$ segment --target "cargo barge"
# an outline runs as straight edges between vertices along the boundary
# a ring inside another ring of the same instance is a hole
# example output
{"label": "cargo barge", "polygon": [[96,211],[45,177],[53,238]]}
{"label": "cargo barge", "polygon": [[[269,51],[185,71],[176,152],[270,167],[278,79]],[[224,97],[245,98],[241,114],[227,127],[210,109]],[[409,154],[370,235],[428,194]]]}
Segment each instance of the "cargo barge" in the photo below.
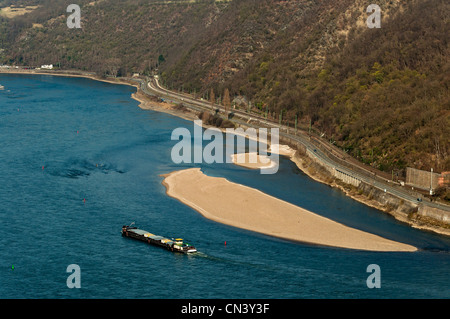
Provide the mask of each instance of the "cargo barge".
{"label": "cargo barge", "polygon": [[142,241],[146,242],[150,244],[162,247],[173,252],[177,252],[187,254],[197,252],[195,247],[187,243],[183,242],[183,239],[179,238],[175,239],[171,239],[165,238],[161,236],[155,235],[149,232],[130,225],[124,225],[121,232],[123,237],[128,237]]}

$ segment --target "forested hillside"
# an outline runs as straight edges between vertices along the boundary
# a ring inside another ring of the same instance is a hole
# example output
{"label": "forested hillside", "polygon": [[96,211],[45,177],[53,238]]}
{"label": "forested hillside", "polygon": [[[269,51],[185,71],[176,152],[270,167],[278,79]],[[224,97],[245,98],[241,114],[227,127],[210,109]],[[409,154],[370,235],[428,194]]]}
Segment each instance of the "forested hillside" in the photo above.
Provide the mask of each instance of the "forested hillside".
{"label": "forested hillside", "polygon": [[326,138],[360,160],[385,171],[402,170],[407,166],[438,171],[450,170],[450,109],[449,88],[450,78],[449,25],[450,3],[444,0],[377,0],[382,12],[381,28],[369,29],[366,24],[368,2],[360,0],[286,1],[264,0],[204,1],[120,0],[77,0],[81,8],[81,29],[69,29],[67,25],[66,0],[0,0],[0,7],[39,6],[30,12],[13,17],[0,16],[0,62],[33,66],[51,63],[62,68],[94,71],[100,74],[120,76],[137,72],[149,74],[157,69],[167,87],[205,95],[213,89],[217,98],[227,89],[248,107],[248,101],[252,107],[278,121],[282,113],[282,122],[294,125],[295,120],[304,125],[310,124]]}

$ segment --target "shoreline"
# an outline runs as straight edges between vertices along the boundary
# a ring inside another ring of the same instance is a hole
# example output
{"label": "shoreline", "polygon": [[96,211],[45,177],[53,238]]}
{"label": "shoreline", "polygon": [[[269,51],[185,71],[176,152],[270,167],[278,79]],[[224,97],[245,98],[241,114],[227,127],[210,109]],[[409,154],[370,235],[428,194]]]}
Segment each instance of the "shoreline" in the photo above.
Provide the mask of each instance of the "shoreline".
{"label": "shoreline", "polygon": [[55,71],[51,72],[39,71],[35,72],[34,70],[20,70],[15,69],[8,71],[4,69],[0,68],[0,74],[16,74],[39,75],[48,75],[52,76],[71,77],[85,78],[97,81],[104,82],[112,84],[126,85],[133,86],[139,89],[138,86],[118,78],[116,81],[101,78],[91,73],[80,71],[74,71],[71,74],[70,71],[59,71],[61,72]]}
{"label": "shoreline", "polygon": [[[390,216],[410,227],[425,231],[432,232],[439,235],[450,236],[450,229],[438,225],[418,223],[412,220],[395,210],[393,211],[375,199],[369,198],[367,194],[363,194],[355,193],[355,190],[351,187],[345,187],[347,186],[344,182],[338,183],[333,177],[317,172],[315,168],[312,168],[313,172],[310,171],[310,166],[314,163],[307,155],[303,156],[295,154],[289,156],[291,161],[304,173],[315,181],[340,190],[347,196],[369,207],[375,208],[381,212]],[[402,208],[400,207],[396,209]]]}
{"label": "shoreline", "polygon": [[137,92],[132,94],[131,98],[139,102],[138,107],[144,110],[150,110],[158,112],[162,112],[168,114],[190,121],[193,121],[199,118],[192,112],[188,110],[184,109],[177,109],[176,105],[170,103],[164,102],[160,102],[153,100],[142,92],[139,87]]}
{"label": "shoreline", "polygon": [[212,177],[205,175],[200,168],[191,168],[160,175],[165,179],[161,182],[166,188],[167,195],[194,209],[206,218],[224,224],[256,232],[270,236],[292,241],[329,247],[382,252],[415,252],[417,248],[407,244],[401,243],[353,228],[344,225],[282,200],[252,188],[231,182],[224,178]]}
{"label": "shoreline", "polygon": [[[313,161],[306,154],[302,155],[297,149],[283,144],[279,144],[279,154],[288,157],[301,171],[314,180],[329,186],[340,189],[347,196],[365,205],[376,209],[393,217],[397,220],[404,223],[413,228],[431,232],[441,235],[450,236],[450,229],[425,221],[411,219],[407,216],[388,209],[385,205],[376,200],[370,198],[365,194],[355,194],[343,183],[337,183],[335,179],[326,174],[322,174],[314,169],[309,169]],[[185,108],[178,108],[174,103],[160,102],[156,101],[146,94],[141,91],[139,85],[131,83],[120,78],[114,80],[103,79],[89,73],[81,71],[72,71],[75,73],[64,73],[56,71],[45,72],[36,72],[33,70],[10,70],[0,69],[0,74],[26,74],[49,75],[69,77],[81,77],[113,84],[129,85],[134,87],[138,90],[130,96],[131,98],[139,102],[139,107],[144,110],[151,110],[168,114],[191,121],[198,120],[198,115],[194,112]],[[204,128],[215,127],[203,123]]]}

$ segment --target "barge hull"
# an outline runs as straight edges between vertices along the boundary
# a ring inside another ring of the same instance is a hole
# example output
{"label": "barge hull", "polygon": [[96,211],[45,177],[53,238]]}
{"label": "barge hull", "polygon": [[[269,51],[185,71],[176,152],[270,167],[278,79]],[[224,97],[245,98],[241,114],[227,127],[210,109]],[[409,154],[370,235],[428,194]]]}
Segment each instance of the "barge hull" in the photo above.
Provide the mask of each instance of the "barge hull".
{"label": "barge hull", "polygon": [[155,235],[143,230],[136,228],[138,227],[122,226],[122,236],[131,238],[145,242],[152,245],[159,246],[173,252],[177,252],[186,254],[191,253],[198,251],[193,246],[182,243],[165,238],[164,237]]}

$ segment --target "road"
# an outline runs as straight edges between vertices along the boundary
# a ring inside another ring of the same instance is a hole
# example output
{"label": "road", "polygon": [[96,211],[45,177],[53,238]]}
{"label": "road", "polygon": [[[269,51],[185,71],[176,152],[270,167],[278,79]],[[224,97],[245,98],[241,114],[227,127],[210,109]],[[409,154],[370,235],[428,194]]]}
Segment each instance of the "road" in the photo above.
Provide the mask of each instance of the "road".
{"label": "road", "polygon": [[[320,147],[314,144],[308,134],[295,132],[292,134],[293,129],[270,121],[260,116],[252,114],[239,110],[233,109],[234,116],[233,121],[257,128],[263,125],[268,128],[279,128],[280,136],[290,139],[303,145],[307,150],[321,162],[342,172],[381,190],[394,195],[404,200],[418,205],[417,198],[421,196],[418,194],[412,194],[401,186],[396,185],[379,176],[374,176],[374,173],[361,165],[352,169],[347,166],[352,164],[343,165],[335,159],[333,159],[322,150],[323,147],[330,150],[331,146],[316,138],[312,140],[323,145]],[[154,78],[148,78],[145,80],[136,78],[132,80],[140,83],[140,88],[144,93],[162,98],[167,102],[178,103],[182,103],[187,107],[199,112],[207,110],[211,111],[211,102],[196,99],[188,95],[167,90],[160,85],[157,77]],[[450,212],[450,206],[424,200],[421,204],[440,209]],[[215,104],[213,107],[221,112],[226,112],[223,106]],[[252,120],[259,122],[258,127],[250,122]]]}

